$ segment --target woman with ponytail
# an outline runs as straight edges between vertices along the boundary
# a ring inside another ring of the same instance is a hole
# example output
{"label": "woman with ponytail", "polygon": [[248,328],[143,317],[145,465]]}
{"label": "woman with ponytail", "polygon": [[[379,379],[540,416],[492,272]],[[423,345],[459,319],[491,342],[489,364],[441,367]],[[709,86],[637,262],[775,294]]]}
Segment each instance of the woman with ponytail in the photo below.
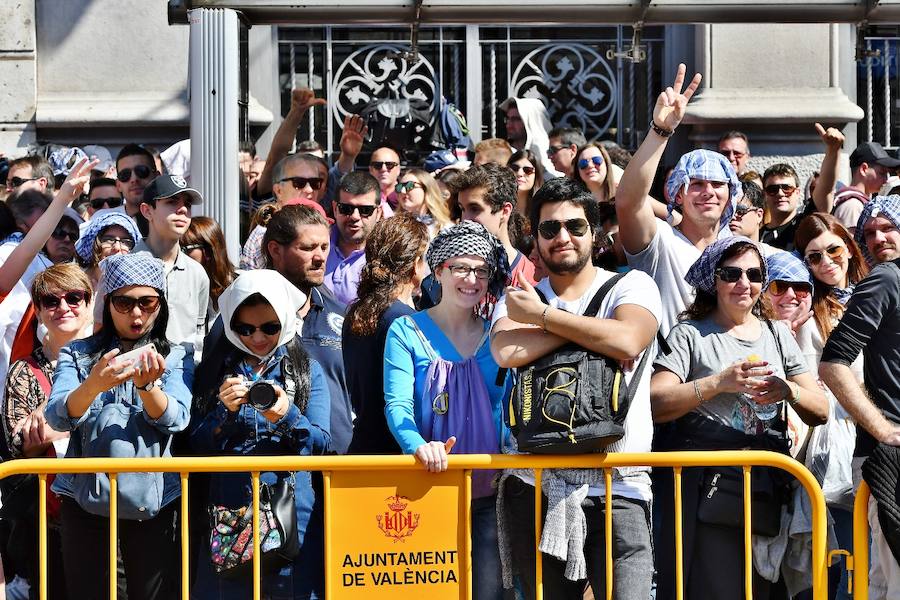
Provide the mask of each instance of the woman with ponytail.
{"label": "woman with ponytail", "polygon": [[362,271],[358,292],[358,300],[349,307],[343,326],[343,352],[346,381],[356,417],[349,454],[398,454],[402,451],[388,429],[385,419],[383,385],[384,348],[387,331],[396,318],[414,313],[413,297],[427,272],[424,257],[429,241],[428,227],[409,213],[398,213],[393,218],[380,221],[374,226],[366,244],[366,264]]}

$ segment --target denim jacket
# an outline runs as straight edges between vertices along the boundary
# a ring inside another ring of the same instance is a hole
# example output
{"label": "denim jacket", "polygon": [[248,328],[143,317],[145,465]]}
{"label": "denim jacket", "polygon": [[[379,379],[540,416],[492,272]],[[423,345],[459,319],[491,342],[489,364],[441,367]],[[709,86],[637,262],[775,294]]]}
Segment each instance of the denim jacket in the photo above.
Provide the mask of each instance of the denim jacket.
{"label": "denim jacket", "polygon": [[[172,435],[188,427],[194,369],[193,352],[180,345],[173,344],[166,358],[166,368],[160,380],[162,390],[168,398],[166,410],[155,420],[144,411],[140,397],[131,380],[126,381],[111,389],[98,395],[82,416],[77,418],[70,417],[67,408],[68,395],[86,380],[94,364],[93,357],[112,348],[100,349],[98,340],[93,337],[76,341],[61,349],[53,379],[52,392],[45,411],[45,418],[53,429],[72,432],[66,457],[152,457],[171,456]],[[137,520],[152,518],[160,509],[180,496],[180,484],[178,473],[123,473],[118,476],[118,502],[119,518]],[[59,474],[52,485],[53,492],[73,498],[85,511],[103,516],[109,513],[109,482],[107,474]]]}

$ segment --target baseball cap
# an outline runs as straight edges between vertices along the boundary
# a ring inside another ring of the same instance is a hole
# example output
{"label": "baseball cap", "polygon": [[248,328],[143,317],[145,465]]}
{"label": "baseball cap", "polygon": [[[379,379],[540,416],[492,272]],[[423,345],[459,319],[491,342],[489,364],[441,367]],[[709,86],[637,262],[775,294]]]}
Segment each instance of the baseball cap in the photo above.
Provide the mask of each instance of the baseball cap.
{"label": "baseball cap", "polygon": [[877,164],[889,168],[895,168],[900,167],[900,160],[889,155],[879,143],[875,142],[864,142],[858,146],[850,155],[849,160],[851,169],[854,169],[863,163],[872,164]]}
{"label": "baseball cap", "polygon": [[148,203],[161,198],[168,198],[180,193],[187,193],[192,199],[192,203],[196,205],[203,202],[203,198],[198,190],[188,187],[187,183],[183,177],[176,175],[160,175],[150,182],[150,183],[145,189],[143,195],[143,202]]}
{"label": "baseball cap", "polygon": [[323,216],[329,224],[333,224],[334,220],[329,217],[322,205],[315,201],[304,199],[296,199],[282,202],[282,206],[302,205],[315,210]]}
{"label": "baseball cap", "polygon": [[114,166],[114,162],[111,153],[105,146],[99,145],[85,145],[82,149],[87,156],[98,159],[101,162],[93,168],[96,170],[106,172]]}
{"label": "baseball cap", "polygon": [[423,168],[430,173],[434,173],[460,161],[452,150],[439,150],[426,157],[423,163]]}

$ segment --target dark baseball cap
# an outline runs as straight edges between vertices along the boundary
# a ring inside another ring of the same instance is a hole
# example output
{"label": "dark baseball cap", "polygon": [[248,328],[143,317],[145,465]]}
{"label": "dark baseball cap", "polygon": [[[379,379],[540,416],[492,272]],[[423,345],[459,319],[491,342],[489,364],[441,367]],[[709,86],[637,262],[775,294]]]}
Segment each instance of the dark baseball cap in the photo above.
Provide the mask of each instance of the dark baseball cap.
{"label": "dark baseball cap", "polygon": [[148,203],[161,198],[168,198],[180,193],[186,193],[191,197],[193,205],[199,204],[203,202],[203,198],[199,191],[188,186],[187,182],[183,177],[175,175],[161,175],[151,181],[145,189],[143,195],[143,202]]}
{"label": "dark baseball cap", "polygon": [[895,158],[888,154],[880,144],[876,142],[863,142],[850,154],[849,161],[851,169],[855,169],[863,163],[880,165],[889,168],[895,168],[900,167],[900,159]]}

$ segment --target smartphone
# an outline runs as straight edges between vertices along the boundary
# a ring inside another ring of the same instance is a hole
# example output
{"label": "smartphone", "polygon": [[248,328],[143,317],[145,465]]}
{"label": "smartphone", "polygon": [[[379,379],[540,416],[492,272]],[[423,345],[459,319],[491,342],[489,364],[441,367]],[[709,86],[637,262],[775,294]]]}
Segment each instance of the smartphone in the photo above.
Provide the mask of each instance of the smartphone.
{"label": "smartphone", "polygon": [[120,355],[115,356],[110,362],[110,365],[114,367],[122,366],[123,369],[127,362],[131,361],[134,367],[145,364],[146,356],[152,351],[156,351],[154,343],[150,343]]}

